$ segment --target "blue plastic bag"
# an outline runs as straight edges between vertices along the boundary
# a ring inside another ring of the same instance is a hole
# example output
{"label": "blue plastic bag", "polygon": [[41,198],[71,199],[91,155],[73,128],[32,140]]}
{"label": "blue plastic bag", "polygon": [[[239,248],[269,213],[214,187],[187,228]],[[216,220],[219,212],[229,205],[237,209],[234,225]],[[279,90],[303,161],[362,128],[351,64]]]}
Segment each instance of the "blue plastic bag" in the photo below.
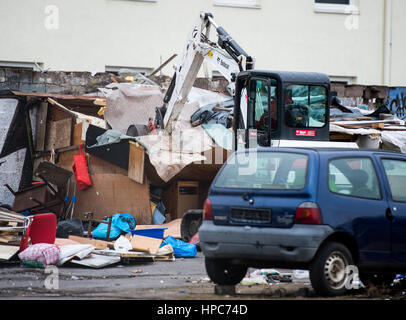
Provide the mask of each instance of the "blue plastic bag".
{"label": "blue plastic bag", "polygon": [[167,236],[163,241],[161,245],[161,247],[162,247],[169,244],[173,247],[175,257],[189,258],[194,257],[195,257],[197,253],[197,249],[196,245],[187,243],[181,240],[173,238],[172,236]]}
{"label": "blue plastic bag", "polygon": [[[118,238],[122,234],[128,233],[136,227],[136,223],[134,217],[127,213],[121,214],[116,214],[112,216],[111,230],[110,231],[109,240],[114,240]],[[97,239],[101,239],[105,240],[107,236],[108,224],[104,223],[100,223],[93,231],[93,238]]]}

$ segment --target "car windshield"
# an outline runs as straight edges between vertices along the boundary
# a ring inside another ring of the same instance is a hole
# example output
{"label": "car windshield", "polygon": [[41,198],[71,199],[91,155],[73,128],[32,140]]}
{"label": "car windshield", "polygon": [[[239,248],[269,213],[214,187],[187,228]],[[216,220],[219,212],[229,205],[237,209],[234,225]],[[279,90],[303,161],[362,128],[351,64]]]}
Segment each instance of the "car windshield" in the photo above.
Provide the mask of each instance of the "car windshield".
{"label": "car windshield", "polygon": [[308,161],[308,156],[303,154],[299,154],[283,152],[251,152],[249,153],[238,153],[233,155],[227,162],[215,182],[215,187],[224,188],[236,188],[259,189],[277,190],[288,189],[299,190],[304,188],[306,184]]}

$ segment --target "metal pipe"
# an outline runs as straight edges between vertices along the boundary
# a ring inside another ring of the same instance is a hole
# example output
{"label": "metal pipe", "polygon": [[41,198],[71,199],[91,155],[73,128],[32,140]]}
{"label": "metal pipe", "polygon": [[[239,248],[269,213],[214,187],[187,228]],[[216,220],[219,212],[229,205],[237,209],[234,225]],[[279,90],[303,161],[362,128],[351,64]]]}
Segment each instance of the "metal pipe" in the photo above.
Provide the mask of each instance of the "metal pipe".
{"label": "metal pipe", "polygon": [[384,28],[384,50],[383,73],[383,83],[386,87],[391,85],[391,67],[392,43],[392,4],[392,0],[385,0]]}

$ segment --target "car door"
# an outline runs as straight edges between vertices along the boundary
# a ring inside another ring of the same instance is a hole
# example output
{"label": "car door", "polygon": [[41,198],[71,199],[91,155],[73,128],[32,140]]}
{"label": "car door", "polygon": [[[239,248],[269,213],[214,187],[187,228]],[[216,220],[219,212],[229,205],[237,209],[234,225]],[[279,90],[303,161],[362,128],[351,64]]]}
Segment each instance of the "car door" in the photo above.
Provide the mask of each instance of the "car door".
{"label": "car door", "polygon": [[381,168],[384,173],[383,175],[387,185],[387,198],[388,206],[386,214],[388,220],[391,221],[391,254],[394,261],[401,263],[406,263],[406,157],[380,155]]}
{"label": "car door", "polygon": [[320,200],[321,209],[323,216],[323,222],[330,225],[337,231],[353,235],[357,243],[360,255],[359,257],[360,263],[379,263],[390,259],[390,222],[386,219],[385,214],[387,207],[387,203],[382,193],[381,183],[375,168],[375,164],[368,153],[364,155],[360,154],[336,155],[329,157],[327,161],[321,161],[321,177]]}

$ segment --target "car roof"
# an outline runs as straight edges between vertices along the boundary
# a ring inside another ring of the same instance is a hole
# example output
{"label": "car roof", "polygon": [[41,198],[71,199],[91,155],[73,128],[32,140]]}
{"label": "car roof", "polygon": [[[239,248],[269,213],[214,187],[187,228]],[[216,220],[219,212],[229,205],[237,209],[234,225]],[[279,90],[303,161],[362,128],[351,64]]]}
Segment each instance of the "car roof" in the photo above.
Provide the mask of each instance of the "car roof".
{"label": "car roof", "polygon": [[268,76],[280,78],[283,82],[306,83],[311,83],[330,84],[330,79],[326,74],[314,72],[300,72],[282,71],[256,70],[250,70],[241,72],[241,76],[246,73],[249,73],[254,76]]}

